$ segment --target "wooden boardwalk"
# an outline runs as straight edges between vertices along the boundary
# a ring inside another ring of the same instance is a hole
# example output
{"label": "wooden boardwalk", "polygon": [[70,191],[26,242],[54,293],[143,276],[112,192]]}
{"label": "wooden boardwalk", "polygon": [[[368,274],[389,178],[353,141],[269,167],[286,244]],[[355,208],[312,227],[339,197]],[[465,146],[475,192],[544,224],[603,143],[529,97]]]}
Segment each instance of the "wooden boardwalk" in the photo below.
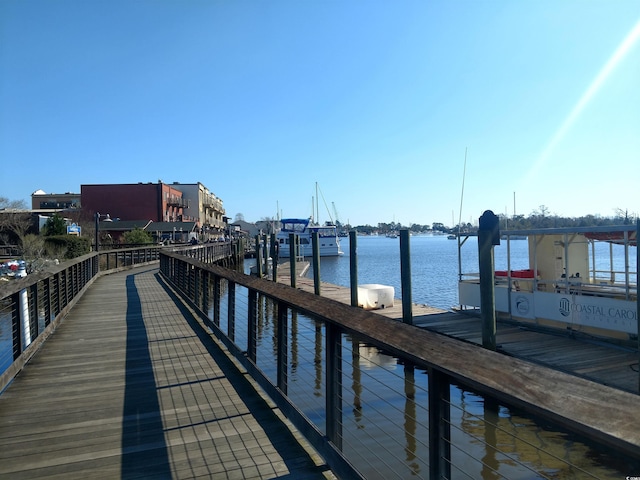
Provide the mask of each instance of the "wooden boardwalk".
{"label": "wooden boardwalk", "polygon": [[258,393],[246,375],[239,373],[236,366],[194,317],[157,277],[157,268],[147,267],[100,277],[73,309],[55,333],[0,397],[0,478],[29,479],[151,478],[156,479],[212,478],[219,479],[315,479],[334,478],[322,461],[283,419],[274,405]]}
{"label": "wooden boardwalk", "polygon": [[[558,333],[535,331],[516,325],[498,322],[496,337],[499,350],[506,354],[591,380],[604,385],[634,393],[639,393],[639,351],[593,340],[574,338]],[[476,316],[447,311],[425,305],[414,304],[412,308],[414,321],[414,325],[458,339],[482,345],[482,331],[480,319]],[[321,295],[350,305],[350,288],[321,282]],[[396,300],[393,307],[373,311],[381,315],[402,321],[402,311],[401,300]],[[312,279],[301,277],[296,280],[296,287],[314,293],[314,284]],[[278,282],[290,284],[287,267],[278,269]]]}

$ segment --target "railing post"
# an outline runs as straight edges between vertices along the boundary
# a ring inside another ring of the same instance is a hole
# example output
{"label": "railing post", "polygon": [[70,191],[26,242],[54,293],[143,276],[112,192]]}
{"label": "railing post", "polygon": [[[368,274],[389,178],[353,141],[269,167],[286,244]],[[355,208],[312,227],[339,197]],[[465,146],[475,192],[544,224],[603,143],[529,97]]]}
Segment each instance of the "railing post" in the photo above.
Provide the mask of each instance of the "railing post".
{"label": "railing post", "polygon": [[287,316],[287,308],[286,304],[282,302],[278,302],[277,307],[277,323],[276,327],[277,343],[277,385],[284,395],[287,395],[288,387],[288,339]]}
{"label": "railing post", "polygon": [[450,421],[450,387],[448,379],[444,373],[431,368],[428,372],[429,433],[429,479],[447,479],[451,478],[451,448],[450,444],[451,440]]}
{"label": "railing post", "polygon": [[357,233],[354,229],[349,232],[350,254],[350,284],[351,306],[358,307],[358,281],[357,258]]}
{"label": "railing post", "polygon": [[257,304],[258,296],[257,291],[249,288],[248,297],[248,324],[247,355],[249,360],[255,363],[257,354]]}
{"label": "railing post", "polygon": [[52,291],[51,287],[52,279],[53,278],[49,277],[43,282],[43,292],[45,300],[44,305],[44,320],[45,328],[48,327],[51,321],[52,299]]}
{"label": "railing post", "polygon": [[228,321],[228,330],[227,334],[229,338],[233,341],[235,341],[235,300],[236,284],[230,281],[228,283]]}
{"label": "railing post", "polygon": [[21,354],[23,350],[22,343],[22,329],[20,313],[20,299],[21,293],[17,292],[11,296],[11,302],[12,306],[11,310],[12,318],[12,331],[13,333],[12,338],[13,360],[16,360]]}
{"label": "railing post", "polygon": [[194,293],[193,300],[195,305],[198,306],[200,305],[201,295],[201,290],[203,282],[202,281],[202,276],[203,272],[199,269],[195,269],[194,274]]}
{"label": "railing post", "polygon": [[293,233],[289,233],[289,238],[290,263],[290,279],[291,287],[296,289],[296,281],[297,273],[296,264],[297,260],[296,249],[296,240],[297,236]]}
{"label": "railing post", "polygon": [[214,322],[218,327],[220,324],[221,290],[221,278],[217,275],[213,275],[213,314]]}
{"label": "railing post", "polygon": [[207,270],[203,270],[202,298],[202,303],[200,307],[204,313],[205,312],[208,316],[209,309],[210,299],[210,289],[212,288],[211,283],[211,273]]}
{"label": "railing post", "polygon": [[342,360],[341,333],[339,328],[335,325],[331,323],[325,323],[326,330],[326,430],[328,439],[335,445],[338,450],[342,451]]}
{"label": "railing post", "polygon": [[403,322],[406,324],[413,325],[412,302],[411,273],[410,244],[409,229],[400,229],[400,248],[401,270],[401,284],[402,312]]}
{"label": "railing post", "polygon": [[312,232],[312,245],[313,261],[314,283],[314,293],[317,295],[321,295],[320,276],[320,265],[319,242],[319,235],[317,231]]}

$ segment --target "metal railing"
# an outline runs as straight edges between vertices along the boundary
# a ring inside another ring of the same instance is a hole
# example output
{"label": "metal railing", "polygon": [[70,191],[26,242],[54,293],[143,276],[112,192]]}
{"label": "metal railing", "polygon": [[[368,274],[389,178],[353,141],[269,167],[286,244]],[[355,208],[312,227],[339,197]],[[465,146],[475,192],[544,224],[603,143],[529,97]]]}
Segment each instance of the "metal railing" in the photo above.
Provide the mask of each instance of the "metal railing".
{"label": "metal railing", "polygon": [[[570,454],[563,428],[569,428],[571,437],[590,434],[595,427],[567,414],[572,406],[556,408],[539,395],[547,389],[563,390],[557,378],[541,378],[532,372],[535,367],[464,342],[453,340],[356,308],[289,287],[164,251],[160,260],[161,274],[200,315],[203,322],[249,373],[341,478],[554,478],[558,471],[571,478],[600,478],[602,466],[585,463],[584,456]],[[628,454],[637,461],[640,455],[636,441],[617,430],[589,436]],[[610,401],[598,404],[604,418],[629,415],[610,410]],[[638,397],[620,392],[615,399],[632,406]],[[497,375],[496,366],[507,361],[514,366]],[[516,405],[521,413],[504,416],[504,409]],[[562,417],[562,428],[547,426]],[[589,418],[597,401],[591,400]],[[544,423],[533,418],[532,412],[544,419]],[[582,444],[574,449],[589,449]]]}
{"label": "metal railing", "polygon": [[25,277],[0,284],[0,392],[6,387],[52,332],[63,317],[99,274],[116,271],[158,261],[160,246],[145,246],[145,247],[103,251],[88,254],[57,266],[45,272],[38,272]]}

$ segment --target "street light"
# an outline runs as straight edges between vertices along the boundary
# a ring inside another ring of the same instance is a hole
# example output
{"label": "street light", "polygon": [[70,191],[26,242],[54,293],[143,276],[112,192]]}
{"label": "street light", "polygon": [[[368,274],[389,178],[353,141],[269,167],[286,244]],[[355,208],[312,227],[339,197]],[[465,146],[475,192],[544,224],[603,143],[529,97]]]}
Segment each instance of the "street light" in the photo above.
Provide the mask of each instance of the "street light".
{"label": "street light", "polygon": [[99,249],[99,221],[101,217],[105,217],[104,221],[108,221],[111,222],[112,220],[109,214],[102,215],[98,212],[96,212],[95,215],[95,251],[97,252]]}

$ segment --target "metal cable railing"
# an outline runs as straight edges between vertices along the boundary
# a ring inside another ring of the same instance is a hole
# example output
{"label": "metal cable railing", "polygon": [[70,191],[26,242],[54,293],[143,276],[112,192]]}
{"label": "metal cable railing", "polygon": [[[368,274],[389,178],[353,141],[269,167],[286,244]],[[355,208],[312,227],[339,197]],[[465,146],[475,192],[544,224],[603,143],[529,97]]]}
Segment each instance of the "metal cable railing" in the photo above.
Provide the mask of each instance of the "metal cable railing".
{"label": "metal cable railing", "polygon": [[0,288],[0,390],[1,392],[35,352],[40,344],[44,342],[67,311],[100,273],[136,266],[159,260],[160,246],[145,246],[141,247],[103,251],[82,256],[57,266],[49,271],[32,274],[6,282]]}
{"label": "metal cable railing", "polygon": [[[382,317],[345,306],[337,306],[306,293],[264,280],[168,254],[161,258],[161,273],[172,285],[201,311],[203,321],[229,349],[341,477],[348,478],[559,478],[612,478],[624,472],[611,465],[600,465],[593,460],[600,448],[575,432],[571,434],[547,421],[538,421],[492,396],[489,389],[482,394],[434,364],[421,363],[419,351],[396,349],[391,353],[387,346],[393,343],[388,337],[376,337]],[[202,291],[217,282],[221,285],[219,294]],[[621,464],[633,465],[638,459],[630,455]],[[370,328],[359,332],[352,320],[359,325],[369,324]],[[201,303],[205,298],[220,305]],[[574,450],[582,451],[582,455],[572,456]]]}

